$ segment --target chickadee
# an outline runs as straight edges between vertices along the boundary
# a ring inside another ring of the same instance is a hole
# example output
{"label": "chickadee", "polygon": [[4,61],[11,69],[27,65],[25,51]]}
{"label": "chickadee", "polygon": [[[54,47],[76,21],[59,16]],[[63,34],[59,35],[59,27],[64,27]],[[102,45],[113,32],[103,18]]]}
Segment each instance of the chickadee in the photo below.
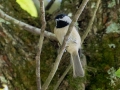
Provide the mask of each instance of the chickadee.
{"label": "chickadee", "polygon": [[0,90],[9,90],[7,85],[6,84],[2,84],[0,88]]}
{"label": "chickadee", "polygon": [[[75,27],[74,26],[67,42],[66,50],[70,53],[71,57],[71,61],[73,68],[73,76],[75,77],[79,76],[80,77],[84,77],[84,72],[80,59],[78,51],[80,50],[81,46],[81,39],[79,34]],[[62,45],[64,38],[64,37],[66,34],[68,30],[69,26],[72,21],[69,16],[68,16],[64,14],[60,14],[56,16],[55,19],[56,23],[56,27],[54,28],[54,32],[56,36],[56,37],[61,45]]]}

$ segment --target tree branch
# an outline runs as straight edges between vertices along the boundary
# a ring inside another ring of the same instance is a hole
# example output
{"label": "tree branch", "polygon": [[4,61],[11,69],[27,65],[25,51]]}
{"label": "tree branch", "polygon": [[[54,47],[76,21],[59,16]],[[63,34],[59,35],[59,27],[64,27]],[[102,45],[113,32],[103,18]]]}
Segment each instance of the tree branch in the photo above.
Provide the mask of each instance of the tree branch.
{"label": "tree branch", "polygon": [[96,6],[95,11],[94,9],[93,15],[91,19],[85,32],[83,36],[82,37],[82,44],[83,42],[87,36],[91,29],[95,18],[96,14],[97,11],[101,0],[98,0]]}
{"label": "tree branch", "polygon": [[39,41],[38,46],[37,44],[37,49],[36,62],[36,78],[37,86],[37,90],[41,90],[41,84],[40,71],[40,59],[42,48],[44,37],[44,33],[46,26],[45,13],[44,5],[44,1],[43,0],[39,0],[40,4],[41,18],[42,25],[41,30]]}
{"label": "tree branch", "polygon": [[89,0],[84,0],[78,10],[73,18],[72,23],[71,23],[67,32],[63,41],[63,43],[59,53],[56,59],[53,67],[48,77],[42,87],[42,90],[46,90],[48,87],[52,79],[55,74],[56,70],[57,71],[59,63],[63,54],[65,50],[66,44],[68,39],[73,27],[74,26],[76,21],[77,21],[79,17],[86,5]]}
{"label": "tree branch", "polygon": [[68,73],[72,66],[70,63],[69,65],[63,74],[58,81],[53,90],[57,90],[57,89],[63,80],[67,73]]}
{"label": "tree branch", "polygon": [[[6,14],[0,9],[0,17],[7,21],[8,21],[15,24],[24,29],[32,33],[36,34],[40,34],[41,33],[41,29],[37,28],[25,23],[18,20]],[[45,31],[44,35],[45,37],[50,39],[53,40],[57,40],[54,34],[50,32],[46,31]]]}
{"label": "tree branch", "polygon": [[[97,2],[96,9],[94,11],[93,16],[89,22],[88,26],[85,33],[84,34],[82,38],[82,44],[90,31],[92,27],[92,25],[94,21],[96,14],[97,11],[101,0],[98,0]],[[71,68],[72,65],[70,63],[69,65],[63,74],[58,81],[54,88],[54,90],[57,90],[58,87],[64,78]]]}
{"label": "tree branch", "polygon": [[56,0],[51,0],[46,7],[45,10],[49,10],[55,1]]}

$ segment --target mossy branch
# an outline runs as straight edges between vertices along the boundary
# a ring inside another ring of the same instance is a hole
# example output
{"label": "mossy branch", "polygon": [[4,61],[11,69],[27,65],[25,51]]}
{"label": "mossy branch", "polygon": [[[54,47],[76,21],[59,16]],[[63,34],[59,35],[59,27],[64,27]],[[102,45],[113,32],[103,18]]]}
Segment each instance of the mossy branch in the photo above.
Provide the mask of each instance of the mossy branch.
{"label": "mossy branch", "polygon": [[[4,13],[0,8],[0,17],[9,22],[13,23],[21,28],[22,28],[32,33],[36,34],[40,34],[41,33],[41,29],[35,27],[25,23],[14,18],[6,14],[5,15],[5,11]],[[46,31],[45,31],[44,35],[45,37],[50,39],[53,40],[57,40],[54,34],[50,32]]]}
{"label": "mossy branch", "polygon": [[[82,38],[82,44],[90,31],[92,27],[92,25],[96,16],[96,13],[100,4],[100,1],[102,0],[98,0],[96,6],[95,10],[94,11],[93,16],[90,20],[87,28],[85,33],[84,34]],[[63,74],[58,81],[54,88],[54,90],[58,90],[57,89],[62,81],[63,81],[64,78],[71,68],[72,66],[70,63],[69,65]]]}
{"label": "mossy branch", "polygon": [[70,25],[66,34],[64,38],[63,43],[61,47],[60,51],[56,59],[53,67],[50,73],[49,74],[49,75],[42,87],[42,90],[46,90],[48,87],[50,83],[56,72],[58,68],[58,66],[62,57],[63,53],[64,53],[67,41],[71,32],[73,27],[81,14],[86,5],[89,0],[84,0],[79,8],[74,16]]}

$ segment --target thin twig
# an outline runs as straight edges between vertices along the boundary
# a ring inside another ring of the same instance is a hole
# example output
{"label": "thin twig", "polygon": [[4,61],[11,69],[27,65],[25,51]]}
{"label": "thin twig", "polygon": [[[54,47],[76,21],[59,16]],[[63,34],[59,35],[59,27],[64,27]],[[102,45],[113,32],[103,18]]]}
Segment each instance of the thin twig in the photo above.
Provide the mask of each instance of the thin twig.
{"label": "thin twig", "polygon": [[100,3],[101,1],[102,0],[98,0],[96,6],[95,11],[94,9],[93,15],[91,19],[85,32],[83,36],[82,37],[82,44],[83,42],[87,36],[90,31],[92,27],[92,25],[94,21],[96,14],[97,11]]}
{"label": "thin twig", "polygon": [[[99,6],[101,0],[99,0],[97,1],[96,10],[95,8],[93,16],[89,22],[88,29],[87,27],[86,31],[84,35],[83,34],[84,38],[82,38],[82,44],[85,38],[86,38],[92,27],[93,22],[94,22],[95,16]],[[70,63],[69,65],[63,74],[58,81],[54,88],[54,90],[57,90],[58,87],[64,78],[71,68],[72,65]],[[91,22],[92,24],[90,24]]]}
{"label": "thin twig", "polygon": [[71,23],[67,32],[63,41],[63,43],[61,47],[60,51],[56,59],[53,67],[48,77],[42,87],[42,90],[46,90],[48,87],[52,79],[55,74],[56,70],[57,72],[58,66],[59,64],[62,56],[65,50],[66,44],[68,39],[73,27],[74,26],[76,21],[77,21],[79,17],[86,5],[89,0],[84,0],[83,2],[76,13],[72,20],[72,23]]}
{"label": "thin twig", "polygon": [[41,20],[42,24],[40,36],[39,42],[37,46],[37,50],[36,61],[36,78],[37,86],[37,90],[41,90],[41,84],[40,71],[40,59],[42,48],[44,37],[44,33],[46,26],[45,13],[44,5],[44,1],[43,0],[39,0],[40,2],[40,6],[41,16]]}
{"label": "thin twig", "polygon": [[[41,33],[41,29],[35,27],[20,21],[6,14],[5,15],[5,11],[4,13],[0,8],[0,17],[7,21],[15,24],[21,28],[22,28],[32,33],[36,34],[40,34]],[[50,32],[46,31],[45,31],[44,35],[46,35],[44,36],[52,40],[57,40],[54,34]]]}
{"label": "thin twig", "polygon": [[45,10],[49,10],[55,1],[56,0],[51,0],[46,7]]}
{"label": "thin twig", "polygon": [[71,68],[72,66],[70,63],[69,65],[63,74],[58,81],[53,90],[57,90],[57,89],[62,81],[63,81],[64,78]]}

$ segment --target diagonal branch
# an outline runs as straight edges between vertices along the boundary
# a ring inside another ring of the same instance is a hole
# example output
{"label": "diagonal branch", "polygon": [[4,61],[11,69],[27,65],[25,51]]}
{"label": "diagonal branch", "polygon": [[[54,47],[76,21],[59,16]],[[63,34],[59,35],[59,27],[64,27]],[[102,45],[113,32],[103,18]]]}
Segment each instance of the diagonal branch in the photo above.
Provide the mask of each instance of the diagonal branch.
{"label": "diagonal branch", "polygon": [[49,10],[55,1],[56,0],[51,0],[46,7],[45,10]]}
{"label": "diagonal branch", "polygon": [[42,48],[44,37],[44,33],[46,26],[45,13],[44,5],[44,1],[43,0],[39,0],[40,4],[41,18],[42,25],[41,30],[39,41],[38,46],[37,44],[37,49],[36,62],[36,78],[37,86],[37,90],[41,90],[41,84],[40,71],[40,61],[41,57],[40,59]]}
{"label": "diagonal branch", "polygon": [[[82,38],[82,44],[90,31],[92,27],[92,25],[94,21],[96,14],[97,11],[100,4],[100,1],[102,0],[98,0],[97,3],[96,7],[93,13],[93,15],[90,21],[89,22],[88,26],[85,33],[84,34]],[[54,88],[54,90],[57,90],[58,87],[64,78],[71,68],[72,65],[70,64],[65,71],[58,81]]]}
{"label": "diagonal branch", "polygon": [[[8,21],[17,25],[21,28],[22,28],[32,33],[36,34],[40,34],[41,33],[41,29],[37,28],[25,23],[18,20],[6,14],[5,15],[5,11],[4,13],[0,8],[0,17],[7,21]],[[45,31],[44,35],[46,35],[44,36],[52,40],[57,40],[54,34],[50,32],[46,31]]]}
{"label": "diagonal branch", "polygon": [[98,0],[96,6],[95,11],[94,9],[93,15],[91,19],[85,32],[83,36],[82,37],[82,44],[83,42],[87,36],[91,29],[96,15],[98,9],[100,4],[101,0]]}
{"label": "diagonal branch", "polygon": [[72,30],[73,26],[74,26],[76,21],[77,21],[79,17],[86,5],[89,0],[84,0],[78,10],[73,18],[72,22],[69,27],[68,31],[65,36],[62,46],[58,55],[56,59],[53,67],[48,77],[42,87],[42,90],[46,90],[48,87],[50,83],[58,68],[58,66],[62,57],[63,53],[64,53],[67,41]]}
{"label": "diagonal branch", "polygon": [[57,90],[57,89],[63,80],[64,78],[67,74],[71,68],[72,66],[70,63],[69,65],[63,74],[57,82],[57,84],[55,85],[53,90]]}

